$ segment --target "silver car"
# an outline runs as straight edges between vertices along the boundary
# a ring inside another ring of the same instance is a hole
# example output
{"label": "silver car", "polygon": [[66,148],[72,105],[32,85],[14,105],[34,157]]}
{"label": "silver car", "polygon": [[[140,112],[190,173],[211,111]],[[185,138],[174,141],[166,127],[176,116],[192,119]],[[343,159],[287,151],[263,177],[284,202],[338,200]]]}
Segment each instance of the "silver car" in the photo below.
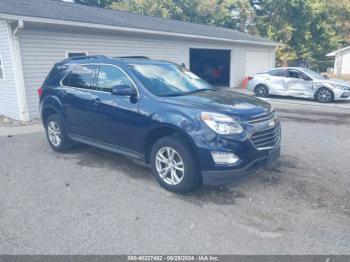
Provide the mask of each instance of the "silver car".
{"label": "silver car", "polygon": [[257,97],[267,97],[270,95],[291,96],[296,97],[314,99],[323,103],[328,103],[337,100],[346,100],[350,101],[350,83],[345,81],[334,79],[329,79],[309,69],[294,67],[290,67],[286,68],[274,68],[263,73],[257,74],[249,78],[248,86],[248,90],[253,91]]}

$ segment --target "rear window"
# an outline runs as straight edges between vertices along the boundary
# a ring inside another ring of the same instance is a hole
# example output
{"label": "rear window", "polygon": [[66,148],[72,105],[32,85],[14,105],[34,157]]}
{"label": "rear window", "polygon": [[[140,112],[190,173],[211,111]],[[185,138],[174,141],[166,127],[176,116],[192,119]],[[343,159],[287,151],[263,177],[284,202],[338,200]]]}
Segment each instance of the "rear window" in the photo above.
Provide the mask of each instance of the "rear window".
{"label": "rear window", "polygon": [[286,77],[288,76],[288,74],[287,70],[283,69],[276,69],[268,71],[268,74],[273,76]]}
{"label": "rear window", "polygon": [[61,79],[66,75],[69,70],[69,65],[65,64],[55,64],[46,78],[42,87],[44,87],[44,88],[49,86],[53,87],[55,86],[59,86],[60,84]]}

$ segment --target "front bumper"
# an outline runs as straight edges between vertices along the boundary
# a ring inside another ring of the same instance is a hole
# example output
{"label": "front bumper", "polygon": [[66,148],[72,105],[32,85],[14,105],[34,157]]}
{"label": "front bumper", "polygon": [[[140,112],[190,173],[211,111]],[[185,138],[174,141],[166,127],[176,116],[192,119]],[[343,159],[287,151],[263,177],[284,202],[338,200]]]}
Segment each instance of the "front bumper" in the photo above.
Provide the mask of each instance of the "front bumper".
{"label": "front bumper", "polygon": [[333,89],[334,96],[334,100],[337,100],[350,101],[350,91],[343,90],[339,89]]}
{"label": "front bumper", "polygon": [[245,166],[239,169],[225,170],[220,170],[202,171],[202,180],[204,185],[214,185],[218,186],[227,184],[236,180],[250,175],[267,166],[272,162],[277,159],[280,155],[280,146],[277,147],[268,151],[265,156],[255,159]]}

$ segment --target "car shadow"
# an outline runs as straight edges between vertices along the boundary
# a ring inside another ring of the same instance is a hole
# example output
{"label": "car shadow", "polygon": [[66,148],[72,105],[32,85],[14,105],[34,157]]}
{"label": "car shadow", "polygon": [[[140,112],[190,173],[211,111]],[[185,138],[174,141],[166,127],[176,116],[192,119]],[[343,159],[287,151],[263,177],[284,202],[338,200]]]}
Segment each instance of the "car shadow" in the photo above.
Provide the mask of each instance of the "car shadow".
{"label": "car shadow", "polygon": [[326,104],[318,102],[312,99],[308,98],[302,98],[290,96],[271,95],[270,95],[269,95],[268,99],[278,99],[287,101],[290,100],[297,101],[308,102],[312,102],[316,103],[320,105],[325,105],[340,104],[348,104],[349,102],[350,101],[346,101],[340,100],[334,101],[331,103],[326,103]]}
{"label": "car shadow", "polygon": [[[211,203],[217,205],[235,205],[238,199],[250,199],[242,189],[241,186],[246,183],[252,183],[255,181],[265,186],[278,186],[281,182],[282,177],[286,174],[286,168],[291,169],[298,168],[294,160],[284,156],[279,159],[268,167],[255,173],[248,177],[237,179],[228,185],[224,186],[201,186],[192,192],[180,194],[174,193],[171,195],[175,198],[201,206]],[[112,172],[117,171],[133,179],[141,179],[152,186],[159,186],[152,174],[150,168],[142,162],[121,155],[115,154],[96,148],[85,145],[79,144],[72,149],[69,153],[59,156],[68,159],[73,159],[77,160],[77,164],[82,168],[101,168],[108,169]]]}

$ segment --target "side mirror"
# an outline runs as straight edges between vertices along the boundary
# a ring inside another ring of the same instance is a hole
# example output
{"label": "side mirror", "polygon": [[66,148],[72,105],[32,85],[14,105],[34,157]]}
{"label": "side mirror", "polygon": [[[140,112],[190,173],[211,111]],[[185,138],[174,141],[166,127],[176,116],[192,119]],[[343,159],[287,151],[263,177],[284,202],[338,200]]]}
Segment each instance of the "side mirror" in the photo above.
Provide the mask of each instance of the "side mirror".
{"label": "side mirror", "polygon": [[111,91],[112,95],[124,96],[135,97],[137,96],[137,94],[136,90],[128,85],[115,85],[117,86],[113,86]]}

